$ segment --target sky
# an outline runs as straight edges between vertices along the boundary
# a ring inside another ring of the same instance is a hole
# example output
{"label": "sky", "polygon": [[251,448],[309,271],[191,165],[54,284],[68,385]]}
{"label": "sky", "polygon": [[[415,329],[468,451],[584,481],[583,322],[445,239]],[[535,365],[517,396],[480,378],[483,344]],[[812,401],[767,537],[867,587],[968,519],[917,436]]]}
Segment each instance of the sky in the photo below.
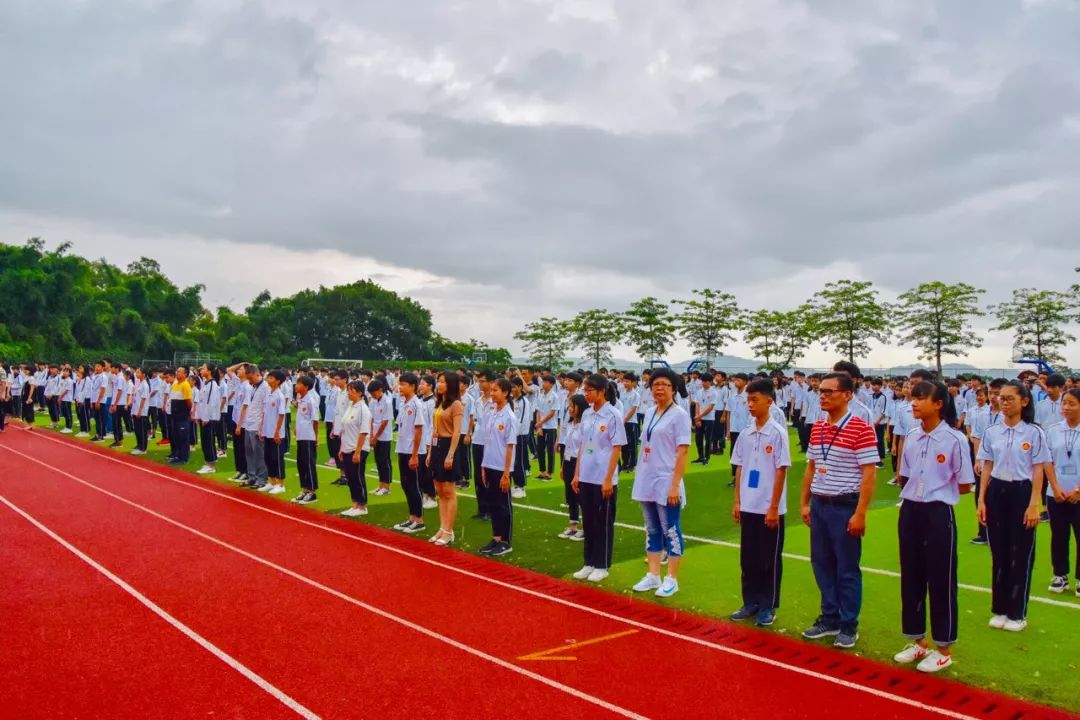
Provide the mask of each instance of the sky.
{"label": "sky", "polygon": [[[518,351],[513,333],[540,316],[568,317],[589,307],[620,311],[640,297],[687,298],[692,287],[731,291],[745,308],[793,309],[831,280],[871,280],[887,300],[926,280],[964,281],[986,290],[986,305],[1007,299],[1017,287],[1064,289],[1077,280],[1080,257],[1080,4],[1072,0],[887,1],[683,0],[346,1],[10,0],[0,5],[0,242],[19,243],[31,235],[121,265],[146,254],[179,284],[204,283],[204,305],[242,308],[264,288],[278,295],[367,277],[430,308],[436,331],[455,339],[474,338]],[[1012,340],[988,318],[975,324],[986,343],[965,360],[986,368],[1007,367]],[[914,348],[878,343],[862,365],[880,367],[914,361]],[[835,353],[815,345],[803,364],[830,365]],[[1070,365],[1080,367],[1080,346],[1065,351]],[[736,342],[728,353],[750,357],[748,346]],[[669,359],[692,356],[680,342]]]}

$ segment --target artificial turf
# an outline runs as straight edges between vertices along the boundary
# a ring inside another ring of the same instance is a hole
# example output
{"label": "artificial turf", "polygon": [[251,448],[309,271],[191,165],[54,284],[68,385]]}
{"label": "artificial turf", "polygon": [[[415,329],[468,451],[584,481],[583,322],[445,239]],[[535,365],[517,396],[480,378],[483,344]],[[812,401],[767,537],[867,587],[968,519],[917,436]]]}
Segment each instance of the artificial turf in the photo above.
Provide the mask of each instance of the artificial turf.
{"label": "artificial turf", "polygon": [[[1049,594],[1049,527],[1039,526],[1028,628],[1020,634],[988,629],[990,593],[960,588],[960,639],[954,650],[955,664],[940,673],[952,679],[1026,699],[1075,711],[1080,709],[1080,601],[1070,591],[1064,595]],[[900,633],[899,577],[866,571],[871,568],[895,573],[899,571],[896,524],[899,489],[885,484],[892,473],[881,469],[863,544],[864,596],[856,653],[887,663],[906,642]],[[566,525],[562,481],[538,482],[535,460],[525,499],[514,501],[514,551],[500,560],[566,579],[582,565],[582,544],[555,537]],[[725,617],[741,605],[738,547],[688,539],[678,595],[656,602],[715,617]],[[739,529],[731,516],[730,466],[727,455],[713,458],[708,466],[690,465],[686,477],[688,504],[682,516],[685,535],[738,545]],[[818,615],[819,595],[807,560],[785,557],[781,607],[771,631],[794,637]],[[976,531],[973,499],[965,495],[957,508],[959,583],[988,589],[990,580],[990,548],[967,543]],[[600,585],[613,592],[625,593],[645,573],[643,531],[618,527],[610,577]],[[798,515],[798,490],[805,465],[792,432],[794,464],[789,475],[786,553],[809,556],[809,531]],[[470,519],[476,509],[470,490],[462,491],[455,531],[457,549],[472,553],[491,538],[489,522]],[[328,449],[320,442],[318,502],[307,506],[337,513],[351,505],[347,488],[330,484],[338,470],[324,465]],[[369,496],[369,515],[356,520],[388,527],[407,518],[403,493],[395,482],[391,496]],[[641,526],[640,510],[629,498],[633,475],[622,474],[617,522]],[[224,483],[235,471],[231,454],[217,462],[217,473],[203,476]],[[299,491],[294,464],[287,462],[285,502]],[[169,449],[151,442],[147,459],[163,463]],[[429,530],[417,536],[424,539],[438,528],[437,509],[425,511]],[[201,451],[194,449],[187,468],[193,471],[201,465]],[[377,486],[371,457],[367,466],[369,491]],[[125,434],[124,453],[134,447],[134,436]],[[1067,606],[1039,603],[1035,598],[1046,598]],[[37,426],[46,428],[49,419],[38,415]]]}

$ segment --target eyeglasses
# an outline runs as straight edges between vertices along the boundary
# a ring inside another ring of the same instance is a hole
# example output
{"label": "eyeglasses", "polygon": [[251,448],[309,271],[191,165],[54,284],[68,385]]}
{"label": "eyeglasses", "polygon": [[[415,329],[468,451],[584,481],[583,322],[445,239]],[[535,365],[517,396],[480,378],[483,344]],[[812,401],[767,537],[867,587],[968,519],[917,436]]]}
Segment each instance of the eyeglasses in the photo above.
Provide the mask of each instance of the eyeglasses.
{"label": "eyeglasses", "polygon": [[830,389],[819,389],[819,395],[822,397],[830,397],[837,393],[850,392],[850,391],[841,390],[837,389],[836,390]]}
{"label": "eyeglasses", "polygon": [[672,384],[668,382],[655,382],[650,385],[651,388],[665,388],[669,389],[673,388]]}

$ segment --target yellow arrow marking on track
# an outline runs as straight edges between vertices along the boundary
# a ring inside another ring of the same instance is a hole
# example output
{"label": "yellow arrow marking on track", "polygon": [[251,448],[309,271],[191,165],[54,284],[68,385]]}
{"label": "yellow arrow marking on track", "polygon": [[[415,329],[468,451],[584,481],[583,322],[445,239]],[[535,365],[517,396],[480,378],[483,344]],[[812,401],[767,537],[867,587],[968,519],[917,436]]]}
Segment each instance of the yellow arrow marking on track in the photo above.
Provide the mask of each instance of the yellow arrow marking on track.
{"label": "yellow arrow marking on track", "polygon": [[591,645],[627,636],[638,633],[638,630],[629,630],[556,647],[521,656],[516,659],[524,661],[532,660],[549,661],[577,661],[577,656],[554,655],[554,653],[564,652]]}

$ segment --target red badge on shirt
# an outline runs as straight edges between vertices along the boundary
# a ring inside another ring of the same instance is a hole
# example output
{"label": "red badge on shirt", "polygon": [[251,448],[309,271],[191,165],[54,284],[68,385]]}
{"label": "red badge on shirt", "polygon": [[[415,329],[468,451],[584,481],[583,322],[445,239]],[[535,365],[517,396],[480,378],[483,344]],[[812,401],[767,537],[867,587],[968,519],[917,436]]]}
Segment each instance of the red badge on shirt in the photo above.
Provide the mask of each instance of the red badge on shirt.
{"label": "red badge on shirt", "polygon": [[773,446],[769,445],[765,445],[765,453],[767,454],[771,454],[773,450]]}
{"label": "red badge on shirt", "polygon": [[946,461],[946,456],[943,454],[938,454],[936,458],[938,463],[943,465]]}
{"label": "red badge on shirt", "polygon": [[599,431],[602,432],[606,432],[607,428],[606,425],[600,425],[599,427]]}
{"label": "red badge on shirt", "polygon": [[503,424],[501,424],[497,426],[497,430],[501,432],[502,431],[506,428],[505,427]]}
{"label": "red badge on shirt", "polygon": [[1031,444],[1028,442],[1024,442],[1021,446],[1024,451],[1030,451],[1031,449]]}

